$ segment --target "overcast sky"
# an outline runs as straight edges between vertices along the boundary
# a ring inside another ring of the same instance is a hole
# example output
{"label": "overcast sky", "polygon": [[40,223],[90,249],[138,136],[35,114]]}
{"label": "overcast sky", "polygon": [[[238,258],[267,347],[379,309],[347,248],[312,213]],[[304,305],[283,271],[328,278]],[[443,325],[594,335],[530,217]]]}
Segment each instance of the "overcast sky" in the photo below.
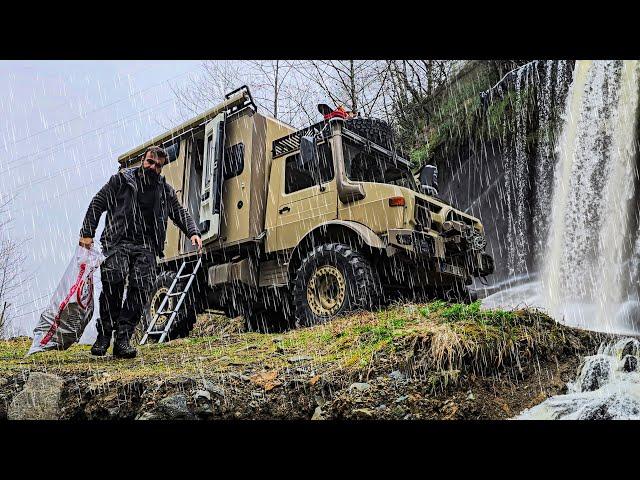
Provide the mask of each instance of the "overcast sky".
{"label": "overcast sky", "polygon": [[[169,85],[183,85],[200,67],[201,61],[0,61],[0,188],[2,193],[16,195],[11,208],[11,237],[22,242],[26,258],[24,267],[26,283],[11,307],[12,323],[9,333],[15,335],[30,335],[42,310],[47,304],[76,247],[82,220],[90,199],[117,169],[117,156],[123,153],[185,119],[179,112],[178,102]],[[85,340],[93,336],[95,331],[92,325],[86,333]]]}

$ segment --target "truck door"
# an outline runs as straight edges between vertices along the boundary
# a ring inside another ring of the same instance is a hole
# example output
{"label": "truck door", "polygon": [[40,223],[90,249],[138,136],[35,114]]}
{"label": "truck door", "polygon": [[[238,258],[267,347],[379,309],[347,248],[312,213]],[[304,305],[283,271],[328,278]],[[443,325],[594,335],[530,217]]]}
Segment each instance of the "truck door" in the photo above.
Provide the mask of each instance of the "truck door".
{"label": "truck door", "polygon": [[219,238],[220,230],[220,223],[222,188],[222,169],[225,139],[225,117],[223,112],[206,124],[205,129],[204,155],[200,210],[200,228],[203,241]]}
{"label": "truck door", "polygon": [[295,247],[306,233],[323,222],[337,218],[337,191],[332,158],[329,143],[326,142],[318,146],[319,165],[314,166],[312,171],[298,169],[296,154],[284,158],[284,175],[279,198],[276,223],[276,242],[278,251]]}

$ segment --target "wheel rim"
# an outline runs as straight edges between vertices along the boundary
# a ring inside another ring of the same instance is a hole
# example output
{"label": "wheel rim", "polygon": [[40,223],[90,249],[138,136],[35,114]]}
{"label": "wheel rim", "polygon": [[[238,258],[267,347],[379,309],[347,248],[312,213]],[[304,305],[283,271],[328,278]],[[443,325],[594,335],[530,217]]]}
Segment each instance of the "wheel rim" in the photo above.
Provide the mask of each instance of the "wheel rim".
{"label": "wheel rim", "polygon": [[[168,287],[164,286],[156,290],[151,300],[150,305],[150,321],[153,319],[159,309],[162,302],[165,296],[168,291]],[[163,314],[158,317],[154,329],[160,330],[164,328],[171,315]],[[174,299],[170,297],[165,305],[164,310],[173,310],[174,306]]]}
{"label": "wheel rim", "polygon": [[307,299],[310,307],[314,314],[320,317],[328,317],[338,312],[343,305],[346,297],[346,283],[343,274],[336,267],[329,265],[325,265],[315,270],[310,279],[307,288]]}

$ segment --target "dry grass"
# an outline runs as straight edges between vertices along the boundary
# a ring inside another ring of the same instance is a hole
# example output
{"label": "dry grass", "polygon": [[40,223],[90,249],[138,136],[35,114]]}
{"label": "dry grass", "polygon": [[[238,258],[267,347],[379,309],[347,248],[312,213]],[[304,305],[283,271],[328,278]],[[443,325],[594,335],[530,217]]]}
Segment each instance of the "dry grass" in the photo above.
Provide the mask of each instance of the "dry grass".
{"label": "dry grass", "polygon": [[196,332],[200,335],[159,345],[153,344],[139,347],[139,356],[133,360],[115,360],[109,355],[102,358],[92,358],[87,345],[75,345],[66,351],[40,353],[24,359],[31,341],[25,338],[0,342],[0,376],[8,376],[26,369],[72,374],[90,374],[123,381],[152,376],[163,378],[181,376],[200,376],[231,371],[249,372],[280,371],[296,365],[310,364],[316,372],[349,376],[356,372],[371,371],[382,356],[396,366],[400,364],[430,372],[441,381],[454,381],[460,371],[491,372],[506,366],[517,366],[539,354],[567,347],[579,348],[590,334],[569,329],[558,324],[540,312],[525,310],[513,312],[480,310],[478,303],[467,305],[448,305],[441,301],[428,304],[397,305],[377,312],[362,312],[315,327],[295,330],[279,334],[240,333],[237,323],[217,317],[208,322],[201,318]]}

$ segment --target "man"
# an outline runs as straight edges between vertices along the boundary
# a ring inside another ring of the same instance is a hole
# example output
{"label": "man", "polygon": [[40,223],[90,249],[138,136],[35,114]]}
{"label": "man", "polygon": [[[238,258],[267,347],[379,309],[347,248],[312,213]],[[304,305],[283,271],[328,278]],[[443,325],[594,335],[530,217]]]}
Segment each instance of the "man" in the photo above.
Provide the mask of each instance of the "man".
{"label": "man", "polygon": [[[191,240],[192,244],[202,248],[200,233],[191,215],[179,203],[175,191],[160,174],[167,159],[165,151],[157,146],[150,146],[145,152],[141,166],[122,170],[112,176],[108,182],[92,199],[85,216],[80,234],[80,246],[91,248],[98,223],[103,212],[107,212],[105,227],[100,239],[106,259],[101,266],[102,292],[99,299],[100,318],[97,323],[98,337],[91,350],[92,355],[105,356],[115,331],[113,356],[119,358],[134,358],[138,351],[129,343],[140,317],[155,278],[156,256],[162,257],[166,235],[167,219],[171,219]],[[126,280],[128,280],[126,300],[122,302]]]}

